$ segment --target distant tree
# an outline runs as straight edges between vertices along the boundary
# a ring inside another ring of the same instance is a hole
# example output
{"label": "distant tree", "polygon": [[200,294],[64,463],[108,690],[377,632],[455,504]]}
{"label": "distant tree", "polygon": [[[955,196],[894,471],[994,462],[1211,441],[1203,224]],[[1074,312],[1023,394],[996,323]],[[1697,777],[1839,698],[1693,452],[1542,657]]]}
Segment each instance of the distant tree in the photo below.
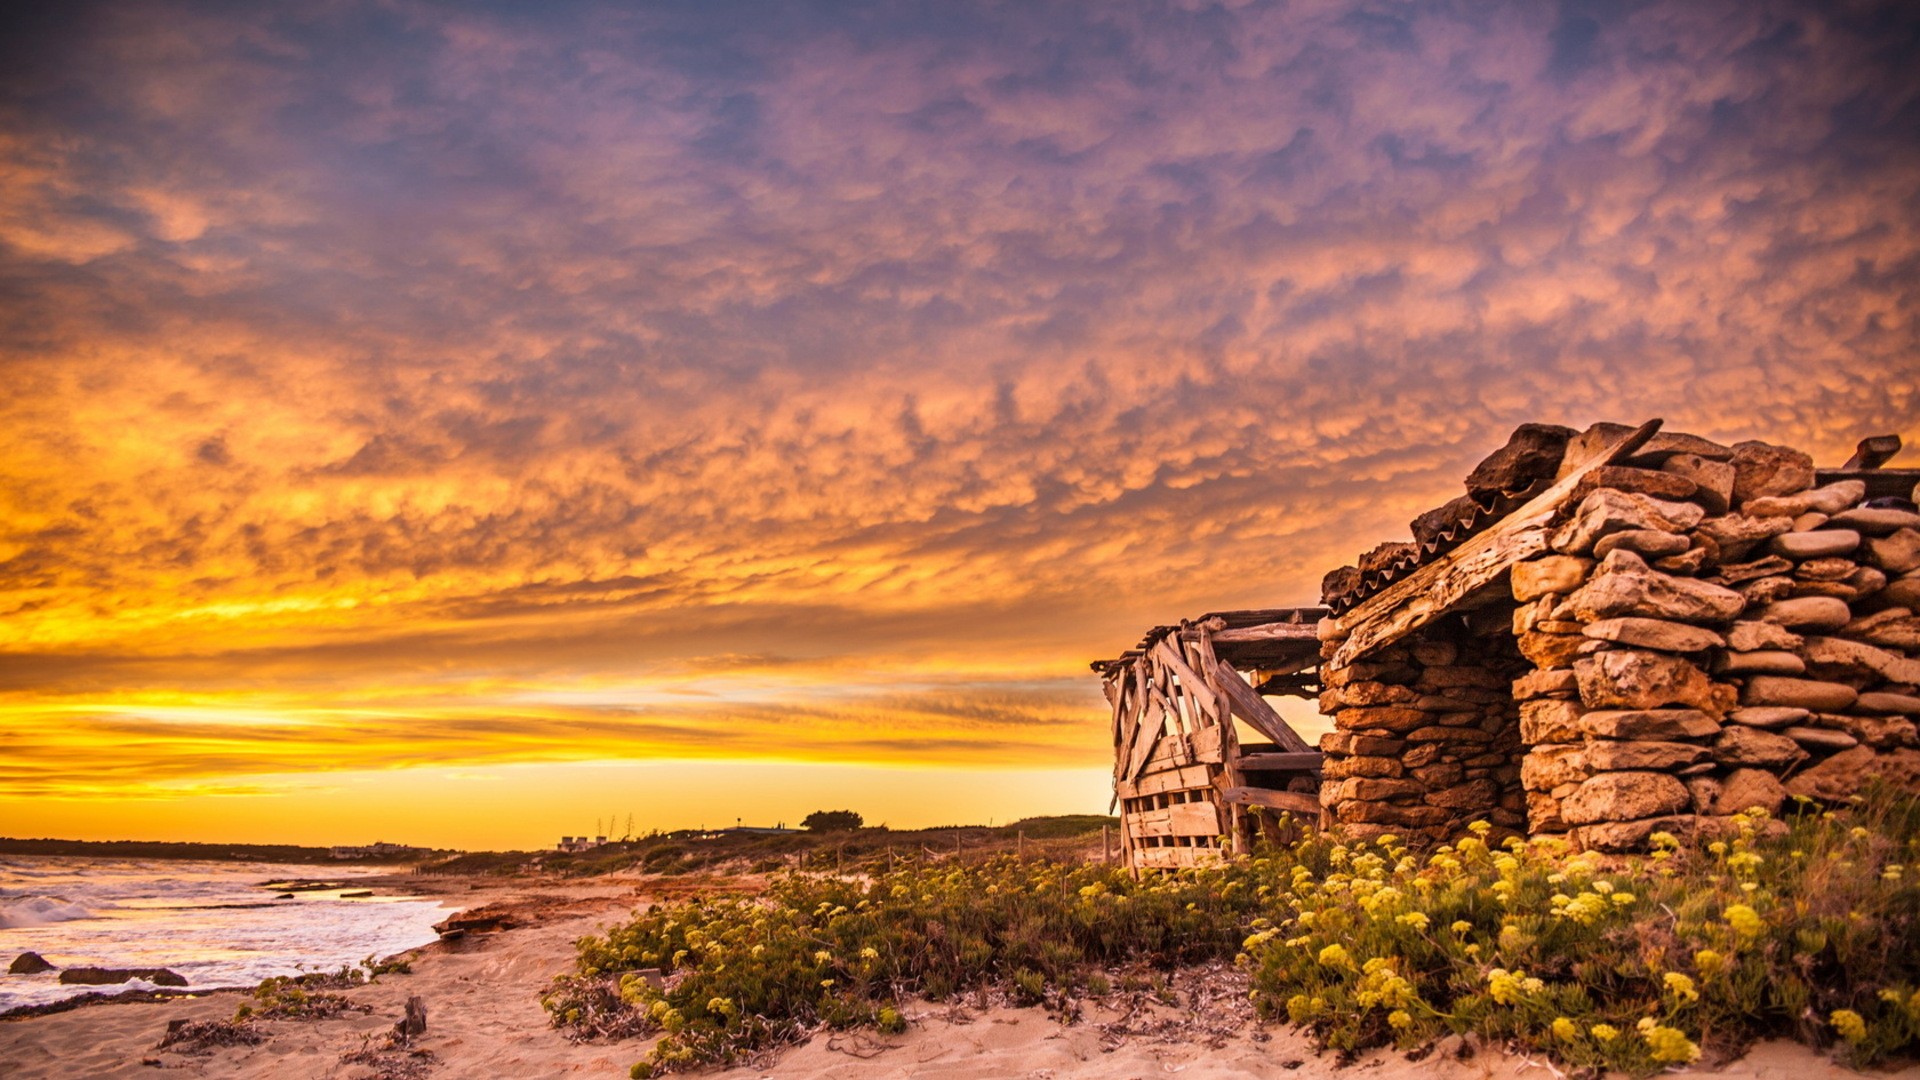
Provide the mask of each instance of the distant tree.
{"label": "distant tree", "polygon": [[802,826],[810,831],[823,832],[854,830],[861,828],[865,822],[859,813],[848,810],[823,811],[812,812],[801,821]]}

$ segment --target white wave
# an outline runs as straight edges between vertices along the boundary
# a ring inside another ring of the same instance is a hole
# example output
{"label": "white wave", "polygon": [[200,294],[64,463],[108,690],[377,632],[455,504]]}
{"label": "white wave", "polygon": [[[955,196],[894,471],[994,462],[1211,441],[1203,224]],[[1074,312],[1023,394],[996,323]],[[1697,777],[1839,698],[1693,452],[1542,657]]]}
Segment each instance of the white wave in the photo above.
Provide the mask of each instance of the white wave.
{"label": "white wave", "polygon": [[30,896],[22,900],[13,900],[0,905],[0,930],[44,926],[60,922],[90,918],[94,914],[86,907],[60,897],[48,896]]}

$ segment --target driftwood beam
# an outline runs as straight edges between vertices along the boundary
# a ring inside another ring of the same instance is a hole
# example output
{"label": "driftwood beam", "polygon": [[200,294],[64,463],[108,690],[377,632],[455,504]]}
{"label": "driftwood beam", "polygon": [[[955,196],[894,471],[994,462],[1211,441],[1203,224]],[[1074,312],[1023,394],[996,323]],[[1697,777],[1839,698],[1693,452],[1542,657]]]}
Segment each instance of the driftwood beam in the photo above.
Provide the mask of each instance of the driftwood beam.
{"label": "driftwood beam", "polygon": [[1281,641],[1317,642],[1316,623],[1272,623],[1256,626],[1222,630],[1211,633],[1212,640],[1219,643],[1231,643]]}
{"label": "driftwood beam", "polygon": [[1895,433],[1870,437],[1860,440],[1853,455],[1841,468],[1849,470],[1859,470],[1878,469],[1899,452],[1903,445],[1901,437]]}
{"label": "driftwood beam", "polygon": [[1660,429],[1660,419],[1647,422],[1586,462],[1485,531],[1475,535],[1447,555],[1422,565],[1335,619],[1335,627],[1345,639],[1328,662],[1330,667],[1344,667],[1375,649],[1394,642],[1450,610],[1461,599],[1506,573],[1514,564],[1546,549],[1550,528],[1556,513],[1591,472],[1629,457]]}
{"label": "driftwood beam", "polygon": [[1227,698],[1232,712],[1286,751],[1295,752],[1307,752],[1313,750],[1268,703],[1263,700],[1232,667],[1222,663],[1214,667],[1215,683]]}

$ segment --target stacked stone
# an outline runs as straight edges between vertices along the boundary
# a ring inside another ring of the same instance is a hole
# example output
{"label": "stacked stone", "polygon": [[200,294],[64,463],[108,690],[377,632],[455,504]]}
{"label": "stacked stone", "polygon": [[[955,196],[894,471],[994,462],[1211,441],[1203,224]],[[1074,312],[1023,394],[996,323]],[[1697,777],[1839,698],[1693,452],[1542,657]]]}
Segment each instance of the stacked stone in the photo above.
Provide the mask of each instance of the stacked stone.
{"label": "stacked stone", "polygon": [[1527,752],[1521,771],[1531,832],[1570,832],[1581,845],[1606,851],[1639,848],[1653,832],[1722,827],[1729,815],[1753,805],[1777,812],[1790,793],[1830,800],[1846,798],[1874,772],[1911,787],[1919,784],[1920,672],[1920,518],[1911,505],[1862,506],[1866,485],[1854,480],[1816,487],[1811,459],[1796,451],[1753,441],[1728,448],[1690,436],[1664,434],[1626,464],[1589,473],[1545,552],[1512,571],[1513,625],[1520,650],[1537,668],[1512,683]]}
{"label": "stacked stone", "polygon": [[1322,803],[1350,833],[1366,837],[1392,833],[1413,839],[1445,839],[1478,818],[1516,831],[1525,827],[1525,804],[1518,785],[1522,753],[1509,683],[1528,666],[1503,633],[1476,636],[1461,619],[1430,628],[1347,667],[1324,669],[1320,710],[1333,718],[1336,730],[1323,737],[1320,748],[1329,755],[1323,766]]}

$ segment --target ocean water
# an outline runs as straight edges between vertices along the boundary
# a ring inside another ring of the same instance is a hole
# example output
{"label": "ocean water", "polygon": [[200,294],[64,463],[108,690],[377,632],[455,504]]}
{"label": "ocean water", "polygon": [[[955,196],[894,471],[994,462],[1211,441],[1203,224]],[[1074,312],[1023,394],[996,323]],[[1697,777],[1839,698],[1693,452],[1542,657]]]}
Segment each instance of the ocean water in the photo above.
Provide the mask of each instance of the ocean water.
{"label": "ocean water", "polygon": [[[5,969],[21,952],[35,951],[58,967],[167,968],[186,978],[190,988],[251,986],[266,978],[356,964],[370,955],[384,957],[437,940],[431,925],[449,913],[438,901],[403,897],[343,898],[340,893],[356,890],[350,881],[382,871],[308,865],[0,856],[0,1013],[87,993],[156,989],[142,980],[113,986],[64,986],[53,971],[33,976],[6,974]],[[266,881],[320,878],[344,883],[342,888],[296,893],[292,899],[275,899],[279,891],[258,887]]]}

